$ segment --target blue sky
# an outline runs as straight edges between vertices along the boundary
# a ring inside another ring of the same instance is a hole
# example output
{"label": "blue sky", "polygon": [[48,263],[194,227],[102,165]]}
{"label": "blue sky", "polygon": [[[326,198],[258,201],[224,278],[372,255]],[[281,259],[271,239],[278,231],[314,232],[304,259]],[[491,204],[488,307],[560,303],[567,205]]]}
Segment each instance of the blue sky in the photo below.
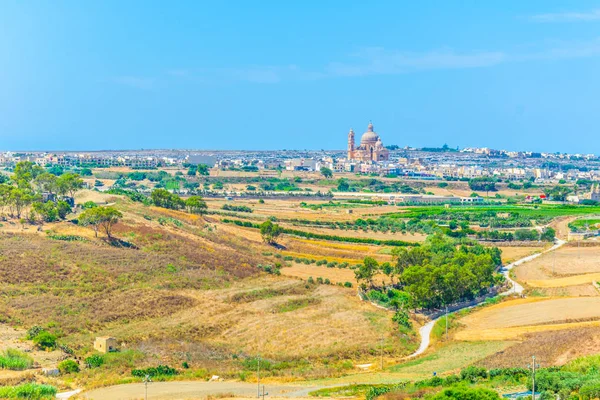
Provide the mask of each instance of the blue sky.
{"label": "blue sky", "polygon": [[360,135],[371,119],[385,144],[420,146],[483,146],[498,148],[600,154],[600,1],[332,1],[84,1],[28,1],[4,0],[0,8],[0,149],[122,149],[161,148],[246,149],[343,149],[350,126]]}

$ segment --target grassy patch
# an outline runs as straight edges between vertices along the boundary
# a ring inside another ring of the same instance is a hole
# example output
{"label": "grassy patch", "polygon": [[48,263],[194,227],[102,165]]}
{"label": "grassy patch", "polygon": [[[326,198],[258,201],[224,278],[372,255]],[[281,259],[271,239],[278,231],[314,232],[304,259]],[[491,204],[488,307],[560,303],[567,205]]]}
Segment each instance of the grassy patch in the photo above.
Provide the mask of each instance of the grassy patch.
{"label": "grassy patch", "polygon": [[233,295],[229,298],[229,302],[236,303],[247,303],[270,298],[286,295],[294,295],[305,294],[311,288],[304,285],[295,285],[290,287],[276,289],[268,288],[257,289],[249,291],[237,293]]}
{"label": "grassy patch", "polygon": [[54,386],[32,383],[28,383],[16,386],[8,386],[0,387],[0,398],[5,399],[27,399],[31,400],[54,399],[57,392],[57,390]]}
{"label": "grassy patch", "polygon": [[17,370],[24,370],[30,368],[33,364],[33,358],[25,353],[15,349],[8,349],[0,354],[0,369]]}
{"label": "grassy patch", "polygon": [[434,372],[440,374],[462,368],[504,349],[513,343],[511,342],[457,342],[441,348],[436,352],[427,356],[388,368],[389,372],[399,373],[411,379],[418,379],[427,377],[431,377]]}
{"label": "grassy patch", "polygon": [[309,392],[309,395],[315,397],[352,397],[365,396],[366,394],[371,388],[385,385],[358,384],[351,384],[353,385],[342,386],[320,389],[315,391]]}
{"label": "grassy patch", "polygon": [[318,304],[322,301],[319,299],[308,297],[304,297],[306,298],[294,299],[290,300],[283,303],[275,307],[275,312],[280,313],[288,312],[297,310],[306,307]]}

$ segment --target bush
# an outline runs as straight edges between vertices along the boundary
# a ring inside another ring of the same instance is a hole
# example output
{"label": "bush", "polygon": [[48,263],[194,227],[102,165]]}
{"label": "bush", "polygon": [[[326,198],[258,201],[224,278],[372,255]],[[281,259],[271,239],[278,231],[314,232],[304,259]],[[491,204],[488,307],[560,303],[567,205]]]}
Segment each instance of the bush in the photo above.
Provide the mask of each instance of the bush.
{"label": "bush", "polygon": [[44,330],[36,335],[33,339],[33,343],[39,348],[44,350],[47,349],[54,349],[56,346],[56,341],[57,337],[54,335]]}
{"label": "bush", "polygon": [[344,287],[351,288],[353,287],[353,284],[350,282],[347,281],[343,283]]}
{"label": "bush", "polygon": [[460,386],[456,387],[445,389],[435,395],[430,399],[435,400],[499,400],[500,398],[499,394],[492,390],[484,388],[473,388],[467,387]]}
{"label": "bush", "polygon": [[65,360],[58,364],[58,368],[61,374],[65,374],[76,373],[80,370],[79,366],[77,362],[73,360]]}
{"label": "bush", "polygon": [[472,382],[476,382],[480,378],[485,379],[488,377],[488,373],[485,368],[473,366],[469,366],[469,367],[462,369],[460,373],[461,380],[466,380]]}
{"label": "bush", "polygon": [[144,369],[136,369],[132,370],[132,375],[135,377],[140,377],[142,378],[146,376],[154,377],[159,376],[173,376],[179,373],[176,369],[165,365],[158,365],[157,367],[153,367]]}
{"label": "bush", "polygon": [[45,331],[45,329],[40,326],[32,326],[27,332],[26,339],[31,340],[33,340],[37,335],[43,331]]}
{"label": "bush", "polygon": [[97,354],[86,358],[85,363],[88,368],[97,368],[101,366],[104,362],[104,360],[102,356]]}

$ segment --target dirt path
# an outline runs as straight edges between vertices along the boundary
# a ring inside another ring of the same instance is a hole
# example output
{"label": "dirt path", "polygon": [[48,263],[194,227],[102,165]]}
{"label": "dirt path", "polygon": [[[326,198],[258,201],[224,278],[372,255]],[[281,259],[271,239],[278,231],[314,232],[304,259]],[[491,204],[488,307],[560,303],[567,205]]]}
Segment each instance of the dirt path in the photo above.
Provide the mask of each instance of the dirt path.
{"label": "dirt path", "polygon": [[[217,395],[225,397],[256,397],[258,389],[257,384],[242,382],[214,382],[192,381],[178,381],[174,382],[156,382],[148,385],[148,400],[182,400],[203,399],[210,395]],[[143,383],[120,385],[97,389],[82,393],[76,398],[94,400],[131,400],[144,398],[145,390]],[[269,393],[268,398],[284,397],[289,398],[297,398],[308,397],[308,393],[319,388],[311,386],[273,385],[265,384],[265,391]]]}

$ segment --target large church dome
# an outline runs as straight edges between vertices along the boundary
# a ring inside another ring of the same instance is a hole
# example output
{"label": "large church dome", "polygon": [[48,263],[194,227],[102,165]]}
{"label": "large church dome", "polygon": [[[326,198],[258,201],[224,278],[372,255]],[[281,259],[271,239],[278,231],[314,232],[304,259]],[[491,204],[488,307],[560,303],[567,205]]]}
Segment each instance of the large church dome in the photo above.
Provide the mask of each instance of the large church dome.
{"label": "large church dome", "polygon": [[373,130],[373,124],[369,123],[367,131],[362,135],[361,140],[361,144],[367,144],[372,143],[372,144],[376,143],[379,139],[379,137]]}

